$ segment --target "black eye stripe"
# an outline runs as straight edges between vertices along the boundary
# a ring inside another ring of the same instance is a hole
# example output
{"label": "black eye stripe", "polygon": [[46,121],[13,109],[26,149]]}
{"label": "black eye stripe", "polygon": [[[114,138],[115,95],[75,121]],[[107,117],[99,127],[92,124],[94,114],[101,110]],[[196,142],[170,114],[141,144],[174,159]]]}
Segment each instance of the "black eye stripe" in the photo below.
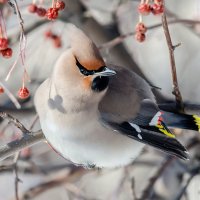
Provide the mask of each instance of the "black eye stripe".
{"label": "black eye stripe", "polygon": [[87,70],[84,66],[83,67],[77,59],[76,57],[76,64],[82,74],[86,76],[93,75],[98,72],[101,72],[105,70],[105,66],[103,66],[97,70]]}

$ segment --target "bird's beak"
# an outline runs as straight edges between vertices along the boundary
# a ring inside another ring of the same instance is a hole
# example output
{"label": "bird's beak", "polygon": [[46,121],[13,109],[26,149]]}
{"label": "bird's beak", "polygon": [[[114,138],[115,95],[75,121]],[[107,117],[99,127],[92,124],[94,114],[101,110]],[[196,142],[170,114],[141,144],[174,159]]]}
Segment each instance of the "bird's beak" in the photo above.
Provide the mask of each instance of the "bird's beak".
{"label": "bird's beak", "polygon": [[111,76],[116,75],[116,72],[115,71],[110,69],[106,67],[100,72],[96,72],[95,75],[102,76]]}

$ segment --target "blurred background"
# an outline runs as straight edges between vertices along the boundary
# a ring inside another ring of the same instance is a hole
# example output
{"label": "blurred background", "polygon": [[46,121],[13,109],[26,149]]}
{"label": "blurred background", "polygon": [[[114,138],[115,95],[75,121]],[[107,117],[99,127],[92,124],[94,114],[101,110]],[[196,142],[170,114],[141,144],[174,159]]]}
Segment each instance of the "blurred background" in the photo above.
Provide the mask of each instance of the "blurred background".
{"label": "blurred background", "polygon": [[[28,128],[34,123],[35,113],[33,102],[34,93],[37,88],[46,78],[50,76],[55,62],[58,57],[69,45],[65,27],[65,23],[73,23],[85,31],[90,38],[96,43],[107,63],[120,65],[136,72],[146,79],[150,84],[159,88],[154,90],[156,96],[159,103],[173,102],[171,73],[168,49],[161,22],[161,16],[147,15],[142,20],[148,28],[146,39],[142,44],[136,41],[133,33],[139,18],[137,10],[140,1],[132,0],[65,0],[65,9],[59,13],[59,17],[53,22],[30,12],[28,8],[31,3],[36,3],[39,7],[50,8],[53,1],[37,1],[23,0],[17,1],[20,13],[24,23],[24,30],[27,41],[22,41],[23,46],[26,42],[25,60],[23,64],[20,54],[20,40],[21,28],[18,13],[13,7],[15,1],[8,1],[0,0],[1,18],[1,28],[5,20],[6,32],[13,55],[8,59],[0,56],[0,87],[4,87],[5,93],[0,94],[0,111],[4,111],[13,115]],[[15,160],[11,157],[0,162],[0,200],[16,200],[16,189],[20,199],[43,200],[49,199],[54,200],[152,200],[200,200],[200,133],[191,131],[173,130],[181,142],[187,146],[191,157],[189,161],[180,160],[147,146],[142,153],[130,166],[110,170],[100,169],[88,170],[75,166],[58,155],[45,143],[40,143],[22,151],[16,165]],[[187,1],[189,0],[174,1],[166,0],[166,12],[173,44],[182,43],[175,51],[175,56],[179,85],[184,102],[200,104],[200,86],[199,82],[200,66],[200,0]],[[2,145],[21,136],[21,131],[3,119],[0,124],[0,144]],[[25,83],[31,94],[27,100],[19,100],[17,93],[22,84],[24,66],[31,80]],[[38,121],[31,130],[35,131],[41,129]],[[4,81],[13,66],[13,70],[8,81]],[[199,110],[186,111],[195,114],[200,114]],[[54,37],[47,36],[50,31]]]}

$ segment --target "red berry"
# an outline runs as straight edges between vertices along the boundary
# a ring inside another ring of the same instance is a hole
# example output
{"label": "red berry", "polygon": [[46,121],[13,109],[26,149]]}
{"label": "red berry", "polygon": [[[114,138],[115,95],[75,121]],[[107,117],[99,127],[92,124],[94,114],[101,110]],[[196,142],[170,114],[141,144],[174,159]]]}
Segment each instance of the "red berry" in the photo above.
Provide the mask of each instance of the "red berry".
{"label": "red berry", "polygon": [[163,13],[164,11],[164,6],[161,4],[153,4],[151,8],[151,12],[155,15],[158,15]]}
{"label": "red berry", "polygon": [[0,38],[0,50],[4,50],[8,48],[8,40],[5,38]]}
{"label": "red berry", "polygon": [[37,8],[37,11],[36,11],[38,15],[38,16],[43,17],[45,16],[47,11],[46,10],[46,9],[39,7],[41,8]]}
{"label": "red berry", "polygon": [[28,7],[28,11],[31,13],[36,13],[38,8],[37,7],[35,4],[30,4]]}
{"label": "red berry", "polygon": [[64,2],[59,0],[59,1],[56,2],[55,7],[56,8],[59,10],[63,10],[65,7],[65,3]]}
{"label": "red berry", "polygon": [[1,50],[2,56],[6,58],[10,58],[12,55],[12,49],[10,48],[6,48],[8,49]]}
{"label": "red berry", "polygon": [[144,42],[146,38],[145,34],[143,33],[138,32],[137,34],[136,32],[135,39],[139,42]]}
{"label": "red berry", "polygon": [[0,0],[0,3],[7,3],[8,0]]}
{"label": "red berry", "polygon": [[46,17],[47,15],[47,19],[52,20],[56,19],[58,16],[58,9],[56,8],[50,8],[47,10]]}
{"label": "red berry", "polygon": [[142,33],[146,33],[147,29],[145,25],[143,25],[145,24],[141,22],[137,24],[135,28],[135,31],[138,32]]}
{"label": "red berry", "polygon": [[0,86],[0,94],[4,93],[4,91],[3,87]]}
{"label": "red berry", "polygon": [[151,6],[150,5],[145,3],[140,3],[142,4],[139,4],[138,8],[138,12],[143,15],[148,15],[149,14],[151,10]]}
{"label": "red berry", "polygon": [[25,99],[29,97],[30,96],[30,92],[29,91],[26,87],[23,87],[19,89],[18,93],[18,97],[21,99]]}
{"label": "red berry", "polygon": [[45,32],[45,37],[49,38],[53,36],[51,35],[53,35],[51,30],[49,30]]}

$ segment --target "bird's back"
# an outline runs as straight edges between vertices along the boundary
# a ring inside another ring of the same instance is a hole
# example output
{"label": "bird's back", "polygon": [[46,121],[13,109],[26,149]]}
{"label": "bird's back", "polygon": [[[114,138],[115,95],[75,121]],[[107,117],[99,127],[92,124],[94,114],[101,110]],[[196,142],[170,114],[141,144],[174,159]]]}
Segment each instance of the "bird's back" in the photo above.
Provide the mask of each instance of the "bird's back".
{"label": "bird's back", "polygon": [[111,68],[115,70],[116,71],[116,75],[111,77],[110,78],[108,89],[105,95],[99,105],[99,109],[101,113],[108,115],[111,120],[111,117],[114,121],[118,122],[127,121],[136,117],[139,111],[141,104],[142,100],[146,99],[150,99],[154,102],[155,101],[154,96],[148,83],[142,78],[136,74],[134,72],[124,68],[117,66],[109,66],[109,68]]}

